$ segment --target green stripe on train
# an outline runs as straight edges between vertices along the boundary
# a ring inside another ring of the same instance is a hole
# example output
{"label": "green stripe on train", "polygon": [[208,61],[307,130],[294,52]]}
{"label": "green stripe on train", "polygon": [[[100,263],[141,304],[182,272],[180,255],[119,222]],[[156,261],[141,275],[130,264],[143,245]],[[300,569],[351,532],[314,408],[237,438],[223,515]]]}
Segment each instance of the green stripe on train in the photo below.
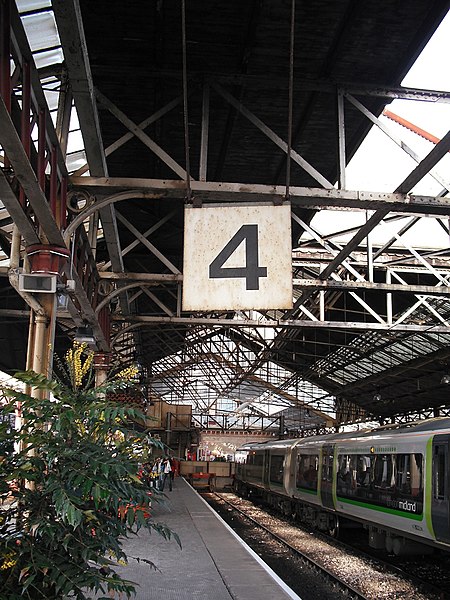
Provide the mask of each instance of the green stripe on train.
{"label": "green stripe on train", "polygon": [[431,511],[432,499],[432,473],[433,451],[433,446],[434,436],[431,436],[427,443],[426,453],[425,482],[425,513],[426,523],[429,531],[433,538],[435,538],[434,528],[433,528]]}
{"label": "green stripe on train", "polygon": [[337,497],[337,501],[340,502],[362,507],[368,509],[390,514],[419,521],[423,521],[423,515],[416,514],[387,507],[385,507],[359,501],[353,500],[347,498]]}
{"label": "green stripe on train", "polygon": [[313,490],[308,488],[300,487],[302,486],[297,486],[297,490],[301,492],[308,493],[308,494],[317,495],[317,490]]}

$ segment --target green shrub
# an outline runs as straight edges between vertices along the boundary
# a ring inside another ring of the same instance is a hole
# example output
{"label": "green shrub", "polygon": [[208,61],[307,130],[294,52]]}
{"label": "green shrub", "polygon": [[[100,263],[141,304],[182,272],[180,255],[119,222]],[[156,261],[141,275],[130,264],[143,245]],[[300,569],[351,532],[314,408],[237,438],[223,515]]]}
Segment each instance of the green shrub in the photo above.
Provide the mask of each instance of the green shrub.
{"label": "green shrub", "polygon": [[122,550],[123,538],[135,534],[141,528],[154,530],[168,539],[173,538],[179,543],[178,537],[165,526],[154,522],[149,514],[151,503],[162,499],[154,490],[150,491],[138,477],[139,453],[150,444],[159,444],[136,426],[145,417],[135,409],[106,401],[107,394],[124,388],[130,384],[120,379],[108,382],[99,388],[83,387],[71,377],[71,385],[49,380],[33,372],[21,372],[15,376],[32,390],[32,394],[11,390],[2,390],[9,398],[9,404],[1,409],[7,415],[19,405],[24,424],[19,431],[0,425],[0,444],[10,448],[13,443],[16,452],[6,453],[0,464],[0,523],[0,597],[10,600],[37,599],[54,600],[68,597],[82,600],[90,597],[89,593],[123,592],[128,597],[134,593],[136,585],[113,572],[114,564],[131,559]]}

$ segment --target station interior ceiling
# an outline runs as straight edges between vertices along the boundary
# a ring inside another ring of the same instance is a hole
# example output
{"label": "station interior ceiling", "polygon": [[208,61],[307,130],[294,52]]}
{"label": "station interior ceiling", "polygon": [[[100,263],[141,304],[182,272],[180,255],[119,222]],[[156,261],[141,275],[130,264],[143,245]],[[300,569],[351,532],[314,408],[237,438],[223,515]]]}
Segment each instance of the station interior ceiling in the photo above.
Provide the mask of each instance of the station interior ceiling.
{"label": "station interior ceiling", "polygon": [[[10,374],[26,365],[30,305],[9,280],[14,221],[22,236],[22,255],[31,235],[13,213],[18,187],[33,178],[13,158],[21,137],[5,136],[11,121],[19,132],[25,82],[23,56],[32,56],[32,100],[36,101],[39,84],[46,100],[67,171],[69,216],[61,232],[73,261],[76,231],[83,229],[97,306],[87,307],[78,288],[67,293],[69,305],[59,307],[54,351],[63,353],[81,325],[99,332],[99,307],[110,311],[110,335],[97,338],[97,350],[111,353],[114,364],[140,366],[140,382],[151,400],[192,404],[194,413],[224,427],[265,424],[281,413],[300,431],[368,421],[391,422],[448,413],[450,381],[450,269],[448,184],[440,162],[450,151],[450,133],[430,146],[425,154],[412,156],[410,171],[399,178],[396,188],[386,192],[381,171],[378,188],[370,192],[346,188],[345,168],[373,126],[385,127],[381,112],[397,97],[417,102],[450,102],[450,92],[401,87],[402,80],[450,8],[447,0],[367,0],[318,0],[314,2],[263,0],[190,0],[134,2],[71,0],[1,0],[2,10],[10,9],[13,98],[10,113],[0,112],[0,148],[8,150],[0,186],[0,234],[2,289],[0,296],[0,369]],[[293,302],[292,309],[184,311],[182,305],[185,206],[252,204],[291,202]],[[324,210],[363,216],[360,222],[324,235],[314,224],[314,216]],[[421,223],[432,220],[446,236],[446,244],[421,242]],[[437,194],[423,196],[414,190],[431,172],[439,185]],[[35,210],[34,227],[53,231]],[[403,241],[406,232],[417,231],[415,246]],[[377,232],[388,225],[392,235],[381,237]]]}

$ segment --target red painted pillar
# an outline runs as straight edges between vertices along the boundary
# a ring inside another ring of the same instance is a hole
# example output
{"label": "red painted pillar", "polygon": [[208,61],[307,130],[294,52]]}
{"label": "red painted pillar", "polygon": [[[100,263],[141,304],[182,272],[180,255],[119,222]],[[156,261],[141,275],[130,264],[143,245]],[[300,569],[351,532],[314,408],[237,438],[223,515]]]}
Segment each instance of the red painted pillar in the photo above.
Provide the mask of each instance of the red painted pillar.
{"label": "red painted pillar", "polygon": [[38,118],[38,147],[37,174],[38,182],[42,190],[45,191],[45,177],[46,159],[45,155],[46,149],[46,118],[45,111],[40,108]]}
{"label": "red painted pillar", "polygon": [[[11,42],[10,17],[10,0],[0,0],[0,95],[9,113],[11,112],[11,90],[10,67],[10,46]],[[4,167],[9,167],[9,162],[6,156],[5,157]]]}
{"label": "red painted pillar", "polygon": [[[31,122],[30,118],[31,102],[31,88],[30,65],[28,61],[24,61],[22,72],[22,102],[21,125],[21,141],[26,154],[28,158],[30,157],[31,145]],[[22,207],[25,208],[25,194],[22,188],[20,188],[19,200]]]}

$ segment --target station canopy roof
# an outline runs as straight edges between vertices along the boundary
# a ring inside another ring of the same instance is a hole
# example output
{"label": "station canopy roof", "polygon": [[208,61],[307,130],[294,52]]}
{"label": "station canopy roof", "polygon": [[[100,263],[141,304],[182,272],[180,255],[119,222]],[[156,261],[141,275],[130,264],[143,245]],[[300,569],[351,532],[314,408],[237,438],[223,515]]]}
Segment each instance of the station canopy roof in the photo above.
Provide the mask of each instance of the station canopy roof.
{"label": "station canopy roof", "polygon": [[[387,129],[383,109],[397,98],[408,97],[414,102],[450,103],[450,93],[401,87],[403,79],[448,11],[448,1],[436,0],[370,2],[324,0],[308,3],[295,2],[218,0],[182,2],[111,3],[104,0],[17,0],[18,10],[55,125],[63,94],[73,95],[66,155],[73,220],[88,205],[118,194],[122,200],[102,207],[99,221],[88,215],[85,230],[98,233],[91,239],[100,276],[99,290],[113,309],[112,352],[120,364],[137,363],[151,398],[193,404],[194,412],[224,415],[232,425],[244,416],[256,421],[299,407],[299,428],[331,426],[336,418],[347,422],[379,419],[447,407],[450,376],[450,302],[442,291],[449,288],[450,258],[445,164],[429,157],[439,144],[426,141],[419,157],[423,177],[415,177],[413,160],[389,191],[381,171],[374,192],[365,194],[338,184],[343,143],[348,164],[377,120]],[[188,203],[275,201],[290,186],[294,299],[293,310],[187,312],[180,310],[180,280],[183,267],[184,205]],[[0,356],[0,368],[9,372],[24,365],[28,319],[19,316],[22,300],[6,286],[1,297],[2,323],[0,335],[12,350]],[[9,260],[12,221],[4,207],[0,214],[0,243],[6,268]],[[62,352],[76,326],[67,314],[60,313],[56,349]],[[325,213],[345,215],[332,233],[323,233],[318,216]],[[420,184],[434,169],[438,172],[436,193],[422,195]],[[423,236],[424,224],[434,221],[436,235]],[[357,225],[344,219],[352,210],[362,217]],[[398,125],[392,138],[401,139],[405,129]],[[286,152],[292,157],[287,169]]]}

